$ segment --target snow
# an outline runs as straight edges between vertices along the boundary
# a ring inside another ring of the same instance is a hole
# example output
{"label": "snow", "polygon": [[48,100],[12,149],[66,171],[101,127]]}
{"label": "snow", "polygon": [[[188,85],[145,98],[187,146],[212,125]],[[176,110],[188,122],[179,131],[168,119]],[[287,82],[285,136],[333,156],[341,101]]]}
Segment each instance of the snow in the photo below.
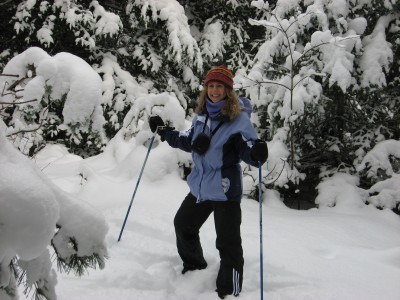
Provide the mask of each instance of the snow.
{"label": "snow", "polygon": [[[215,280],[219,263],[218,253],[215,247],[215,234],[212,217],[202,227],[201,235],[205,256],[209,264],[207,269],[181,275],[181,260],[176,252],[173,222],[174,214],[188,191],[187,183],[182,180],[178,164],[190,165],[190,155],[172,148],[156,139],[145,168],[121,242],[117,240],[130,200],[147,152],[148,139],[152,137],[147,124],[141,124],[141,131],[134,137],[127,138],[122,128],[110,142],[102,154],[85,159],[69,153],[63,145],[49,144],[36,155],[32,162],[19,153],[2,135],[0,146],[1,207],[0,256],[3,262],[18,254],[21,259],[19,264],[26,269],[29,283],[45,276],[48,282],[58,282],[54,291],[50,290],[48,294],[57,294],[59,299],[132,299],[132,295],[141,299],[215,299]],[[319,184],[318,209],[303,211],[290,210],[283,205],[276,191],[269,190],[264,193],[263,217],[264,261],[264,296],[269,299],[352,300],[398,299],[400,292],[397,281],[400,275],[400,248],[399,217],[388,209],[378,210],[373,206],[364,204],[367,192],[357,187],[359,178],[344,174],[337,174]],[[259,295],[259,207],[257,202],[245,197],[242,203],[243,218],[242,231],[245,264],[243,290],[240,299],[257,299]],[[90,255],[95,248],[100,254],[109,256],[104,269],[91,270],[80,279],[74,275],[51,271],[50,254],[47,247],[53,234],[56,222],[63,225],[53,240],[61,257],[69,257],[72,253],[64,240],[73,235],[80,242],[79,255]],[[190,126],[189,120],[184,120],[184,113],[177,100],[169,92],[156,95],[139,96],[128,116],[137,118],[141,110],[148,114],[159,113],[174,126],[182,130]],[[373,186],[368,193],[378,193],[368,201],[390,209],[398,201],[397,177]],[[284,159],[288,154],[280,139],[269,141],[270,154],[267,180],[273,182],[281,171],[287,177]],[[375,166],[384,164],[389,155],[398,156],[398,141],[386,141],[379,144],[366,156],[362,166],[368,170],[374,170]],[[253,184],[247,176],[245,182],[245,191]],[[0,121],[0,133],[6,130],[4,123]],[[257,170],[246,170],[255,177]],[[2,273],[2,282],[7,280],[7,274]],[[21,300],[29,299],[20,292]],[[48,217],[36,219],[37,215]],[[159,110],[161,104],[165,109]]]}
{"label": "snow", "polygon": [[359,170],[363,170],[369,167],[368,173],[368,177],[377,176],[378,170],[382,170],[386,172],[387,175],[391,176],[394,172],[392,166],[390,162],[389,157],[393,156],[400,159],[400,141],[394,140],[386,140],[379,143],[367,154],[365,156],[360,164],[358,168]]}
{"label": "snow", "polygon": [[359,35],[363,34],[367,26],[367,20],[361,16],[350,21],[348,24],[350,30],[354,30],[355,33]]}
{"label": "snow", "polygon": [[19,5],[15,16],[16,20],[14,28],[17,32],[24,31],[32,32],[37,29],[36,36],[40,43],[47,48],[51,47],[54,42],[53,37],[53,30],[56,30],[59,25],[58,18],[64,21],[72,30],[76,30],[75,38],[75,42],[92,50],[96,47],[96,40],[91,36],[93,31],[97,38],[108,36],[112,37],[122,30],[123,26],[120,17],[114,13],[108,12],[96,1],[90,1],[89,6],[93,12],[81,8],[83,7],[74,1],[56,0],[51,2],[49,1],[40,1],[39,8],[40,11],[39,16],[46,15],[45,21],[43,23],[41,28],[35,29],[38,24],[34,25],[35,21],[30,18],[37,16],[37,12],[33,10],[38,1],[34,0],[22,1]]}
{"label": "snow", "polygon": [[[102,263],[107,255],[107,250],[104,241],[108,226],[98,211],[79,201],[70,194],[63,191],[54,184],[29,159],[18,151],[5,137],[5,124],[0,119],[0,181],[1,185],[0,194],[0,263],[1,267],[0,278],[1,285],[12,289],[14,285],[9,264],[14,257],[22,271],[26,272],[27,285],[34,283],[51,299],[55,299],[54,285],[56,281],[56,275],[51,265],[54,258],[51,257],[48,248],[51,242],[53,247],[57,252],[57,257],[67,264],[72,257],[89,257],[96,253],[99,263],[99,267],[103,267]],[[5,300],[11,299],[0,289],[0,299]],[[71,247],[71,238],[76,242],[76,247]]]}
{"label": "snow", "polygon": [[221,21],[217,20],[216,22],[210,24],[206,24],[202,37],[202,47],[201,45],[202,52],[202,56],[211,59],[214,57],[222,57],[224,52],[226,51],[224,48],[224,42],[226,38],[222,29],[222,25]]}
{"label": "snow", "polygon": [[360,62],[360,66],[363,71],[363,75],[361,84],[363,87],[371,85],[376,85],[380,87],[387,85],[384,72],[388,70],[390,62],[393,62],[393,52],[389,44],[386,40],[386,31],[390,21],[391,21],[395,18],[394,14],[393,16],[388,16],[380,17],[373,31],[370,35],[364,37],[362,42],[365,50]]}
{"label": "snow", "polygon": [[96,31],[96,35],[109,35],[111,36],[116,35],[123,26],[119,16],[113,13],[108,12],[100,5],[99,5],[98,1],[92,1],[90,5],[92,7],[94,7],[93,15],[96,19],[96,23],[95,25]]}
{"label": "snow", "polygon": [[[100,106],[101,92],[115,85],[112,77],[114,73],[129,80],[125,87],[128,99],[134,99],[135,103],[125,117],[124,126],[109,143],[102,154],[85,159],[69,153],[64,146],[49,144],[34,157],[34,163],[18,152],[5,137],[6,125],[0,120],[0,234],[1,284],[9,282],[11,275],[7,265],[14,256],[19,256],[19,265],[26,270],[28,283],[44,278],[49,285],[48,295],[62,299],[103,300],[113,298],[121,300],[136,299],[215,299],[215,281],[219,264],[218,252],[215,248],[215,233],[212,217],[204,224],[201,233],[204,253],[209,265],[207,269],[181,275],[181,262],[176,250],[173,223],[174,214],[189,190],[177,165],[190,165],[190,155],[170,147],[157,139],[150,154],[121,242],[116,242],[147,151],[148,140],[152,135],[145,120],[147,115],[158,114],[182,131],[190,126],[190,120],[185,120],[184,109],[173,93],[149,94],[128,74],[112,65],[113,59],[104,60],[101,68],[106,79],[103,83],[86,63],[66,53],[60,53],[52,57],[37,48],[31,48],[8,64],[10,73],[24,75],[26,63],[31,62],[37,66],[37,76],[31,79],[25,87],[25,100],[43,95],[43,82],[53,83],[55,93],[68,90],[73,98],[68,98],[64,107],[65,117],[76,120],[82,112],[86,115]],[[263,218],[264,256],[264,296],[269,299],[346,300],[398,300],[400,289],[397,282],[400,277],[400,218],[390,210],[398,201],[398,177],[389,167],[388,156],[398,156],[398,141],[386,141],[377,145],[365,158],[361,165],[368,174],[383,166],[392,179],[376,183],[368,192],[358,187],[359,178],[345,174],[337,174],[321,182],[317,201],[321,208],[304,211],[294,211],[285,207],[274,190],[264,192]],[[259,203],[245,197],[242,203],[243,218],[242,231],[245,265],[242,299],[252,300],[259,297]],[[82,278],[52,270],[51,258],[54,254],[48,248],[51,239],[58,256],[67,261],[74,255],[89,256],[97,252],[101,257],[108,256],[104,269],[91,270]],[[267,180],[271,183],[282,173],[276,185],[286,185],[289,178],[299,178],[305,174],[292,175],[284,162],[289,153],[283,143],[286,133],[279,131],[269,143],[270,155]],[[87,103],[80,103],[84,90],[89,90]],[[246,192],[254,184],[247,175],[245,182]],[[68,244],[72,236],[80,246],[75,249]],[[246,169],[247,174],[257,178],[256,169]],[[300,110],[303,103],[299,98],[294,109]],[[0,289],[0,299],[10,299]],[[382,210],[366,204],[367,199]],[[106,103],[111,100],[109,94],[102,99]],[[317,88],[310,86],[310,95]],[[54,236],[56,225],[61,227]]]}
{"label": "snow", "polygon": [[[15,85],[15,92],[12,88],[9,92],[0,95],[0,101],[10,106],[14,103],[20,104],[13,107],[11,114],[12,120],[8,122],[7,135],[14,135],[14,145],[20,148],[21,152],[28,154],[33,146],[38,147],[43,141],[43,133],[41,129],[44,119],[54,127],[54,132],[62,131],[66,132],[74,143],[79,144],[89,133],[89,138],[94,136],[98,139],[97,143],[105,143],[106,137],[104,131],[105,119],[103,115],[103,109],[101,105],[103,84],[101,77],[86,61],[70,53],[62,52],[50,57],[43,49],[36,47],[31,47],[11,59],[4,68],[5,74],[12,74],[15,79],[10,82],[10,76],[0,76],[0,86],[4,90],[10,86]],[[62,103],[62,116],[57,116],[56,109]]]}
{"label": "snow", "polygon": [[[54,199],[54,195],[50,188],[49,189],[36,173],[35,169],[26,167],[25,164],[29,163],[5,138],[1,131],[0,138],[0,180],[1,184],[0,203],[1,210],[0,213],[0,240],[2,241],[0,245],[0,261],[11,254],[13,257],[15,252],[23,259],[31,259],[36,257],[43,252],[53,236],[56,222],[59,215],[59,208]],[[43,216],[43,218],[29,218],[30,215],[35,216]],[[30,245],[26,248],[26,243]],[[25,196],[30,194],[29,198]]]}
{"label": "snow", "polygon": [[323,180],[318,186],[319,194],[315,201],[319,206],[320,208],[327,207],[333,207],[335,211],[340,211],[345,212],[352,211],[355,209],[362,209],[364,206],[364,200],[367,196],[367,193],[363,190],[356,187],[359,185],[359,179],[358,177],[343,173],[336,173],[330,178]]}
{"label": "snow", "polygon": [[[102,154],[85,159],[69,153],[63,145],[48,144],[31,161],[17,151],[5,137],[4,132],[10,129],[0,119],[0,284],[5,286],[12,277],[8,264],[13,257],[19,257],[19,266],[26,270],[29,285],[38,280],[47,281],[49,298],[97,300],[114,299],[216,299],[215,284],[219,261],[212,218],[207,221],[200,232],[208,269],[181,274],[182,265],[176,250],[173,223],[174,214],[189,190],[178,166],[191,164],[190,155],[172,148],[156,139],[141,180],[121,242],[117,239],[152,137],[146,122],[148,115],[157,114],[181,131],[190,126],[190,120],[185,119],[184,105],[172,80],[170,85],[174,93],[147,94],[153,88],[150,82],[141,83],[119,67],[114,56],[107,53],[97,70],[103,79],[84,61],[67,53],[61,53],[51,56],[39,48],[31,48],[12,59],[2,72],[30,77],[22,84],[24,100],[40,99],[51,86],[51,96],[56,98],[67,93],[63,114],[65,127],[69,123],[93,122],[93,127],[100,131],[104,122],[101,103],[109,105],[116,99],[115,112],[123,111],[125,103],[134,104],[124,118],[124,126],[109,143]],[[390,210],[399,202],[399,175],[392,170],[389,156],[399,157],[399,141],[386,141],[380,143],[365,156],[358,171],[365,171],[366,176],[377,176],[378,169],[384,169],[391,178],[378,182],[367,191],[358,187],[359,177],[338,173],[322,181],[318,187],[318,209],[303,211],[290,210],[284,206],[276,191],[268,190],[263,194],[264,282],[264,297],[273,300],[379,300],[396,300],[400,298],[398,279],[400,275],[400,218]],[[350,14],[343,0],[309,1],[307,12],[315,14],[322,30],[313,34],[311,44],[294,49],[294,59],[312,47],[320,46],[323,60],[323,72],[330,75],[329,85],[338,84],[345,93],[351,83],[355,60],[352,49],[361,54],[362,85],[385,85],[384,74],[393,59],[393,53],[384,33],[394,16],[382,16],[371,34],[360,39],[354,34],[363,34],[367,25],[366,19],[356,18],[348,22],[342,17],[337,19],[338,30],[343,36],[333,36],[323,7],[328,5],[332,14],[339,17]],[[271,63],[286,39],[275,28],[289,28],[289,21],[276,18],[276,22],[252,19],[250,24],[269,27],[273,34],[258,50],[255,67],[240,83],[254,85],[253,81],[268,82],[260,89],[249,91],[254,105],[267,105],[271,116],[279,116],[292,122],[303,114],[305,103],[317,102],[321,87],[312,81],[298,86],[292,104],[285,89],[274,87],[263,75],[263,65]],[[138,0],[133,5],[141,6],[146,22],[165,22],[175,62],[195,61],[198,68],[202,63],[201,54],[212,56],[222,52],[220,23],[208,24],[201,53],[196,41],[191,35],[183,9],[176,1]],[[242,230],[245,264],[243,289],[240,300],[258,299],[260,290],[259,255],[259,204],[245,196],[242,203],[243,219]],[[287,167],[285,162],[290,153],[284,143],[287,138],[287,128],[280,128],[269,143],[270,156],[265,168],[266,180],[282,186],[305,176]],[[53,249],[48,246],[51,239],[58,255],[67,262],[72,255],[89,256],[96,252],[101,258],[108,256],[104,269],[91,270],[82,278],[52,270]],[[117,15],[106,13],[97,1],[92,1],[96,23],[96,34],[114,36],[122,26]],[[52,42],[52,21],[50,17],[47,26],[38,31],[39,38],[50,46]],[[89,16],[79,15],[73,6],[64,16],[73,27]],[[280,0],[275,12],[278,17],[297,4],[299,0]],[[257,176],[257,169],[247,168],[245,178],[245,191],[249,190]],[[16,17],[28,16],[36,1],[27,0]],[[193,88],[200,84],[187,66],[183,77]],[[310,18],[300,14],[298,25],[290,29],[304,30]],[[301,69],[302,73],[294,78],[296,83],[317,71]],[[152,72],[160,68],[161,60],[155,55],[152,59]],[[84,35],[76,40],[94,46],[95,40]],[[268,3],[258,0],[251,3],[259,9],[268,7]],[[26,68],[30,63],[37,67],[36,77]],[[131,55],[142,58],[142,49],[138,46]],[[16,23],[16,31],[25,30],[28,24]],[[78,242],[77,250],[70,246],[71,236]],[[70,2],[58,0],[53,5],[60,7]],[[276,99],[285,97],[285,104],[279,107]],[[0,288],[0,300],[9,299]],[[288,86],[289,76],[278,82]],[[359,0],[358,5],[368,4],[367,0]],[[122,92],[112,94],[117,86]],[[16,129],[21,119],[15,118]]]}
{"label": "snow", "polygon": [[[21,78],[24,78],[29,69],[29,65],[33,64],[36,68],[36,76],[30,80],[26,84],[21,84],[23,87],[23,98],[21,102],[37,99],[38,101],[32,103],[38,108],[40,105],[40,101],[44,95],[46,90],[50,90],[48,98],[57,100],[66,95],[66,98],[62,114],[64,119],[63,122],[65,126],[78,123],[88,126],[91,120],[93,129],[101,132],[105,121],[102,112],[102,108],[100,103],[102,92],[102,81],[100,76],[95,72],[91,66],[82,59],[69,53],[63,52],[57,54],[52,57],[39,47],[32,47],[11,59],[4,68],[4,73],[17,75]],[[14,95],[9,93],[1,97],[4,102],[14,102]],[[7,78],[0,78],[0,86],[6,86]]]}
{"label": "snow", "polygon": [[[168,40],[170,49],[166,52],[169,57],[173,57],[178,64],[187,59],[191,62],[195,62],[196,67],[200,69],[202,64],[202,58],[197,44],[190,32],[187,16],[184,13],[184,8],[177,1],[165,0],[138,0],[132,4],[141,7],[141,13],[143,18],[146,23],[152,21],[157,22],[159,20],[165,22],[168,33]],[[173,53],[168,53],[171,49]],[[151,16],[151,21],[149,16]]]}
{"label": "snow", "polygon": [[[35,162],[49,178],[63,190],[72,194],[103,214],[109,227],[106,239],[109,257],[104,270],[92,270],[82,278],[59,273],[56,291],[59,300],[147,299],[151,300],[182,299],[216,299],[215,282],[219,264],[218,252],[215,248],[215,234],[212,216],[205,224],[200,233],[206,260],[210,265],[204,270],[181,274],[181,262],[176,250],[173,223],[174,214],[188,191],[187,184],[181,179],[174,156],[181,151],[169,147],[164,143],[159,143],[151,150],[121,241],[116,242],[147,151],[146,147],[118,136],[112,140],[104,153],[95,157],[84,159],[68,153],[61,145],[48,145],[35,158]],[[400,218],[389,210],[378,210],[372,206],[343,210],[327,207],[305,211],[297,211],[286,208],[272,190],[264,193],[263,218],[264,256],[264,299],[283,300],[299,299],[316,300],[376,300],[397,300],[400,295],[398,280],[400,273]],[[245,198],[242,202],[243,221],[242,233],[245,263],[243,290],[239,299],[259,299],[259,207],[256,201]],[[355,194],[350,190],[339,195],[350,203]],[[329,196],[336,192],[325,189]],[[351,184],[356,182],[344,177]]]}

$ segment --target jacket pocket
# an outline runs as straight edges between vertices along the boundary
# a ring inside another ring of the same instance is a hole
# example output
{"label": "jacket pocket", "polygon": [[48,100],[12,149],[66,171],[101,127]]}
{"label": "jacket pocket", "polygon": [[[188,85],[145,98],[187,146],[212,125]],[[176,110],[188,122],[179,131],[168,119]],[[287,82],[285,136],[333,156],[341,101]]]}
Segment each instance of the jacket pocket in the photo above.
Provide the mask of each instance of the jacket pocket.
{"label": "jacket pocket", "polygon": [[234,200],[236,201],[241,199],[243,190],[242,183],[242,177],[240,164],[236,164],[231,166],[225,167],[221,170],[222,180],[221,184],[222,186],[224,181],[225,185],[229,180],[229,188],[225,188],[224,190],[226,197],[230,200]]}

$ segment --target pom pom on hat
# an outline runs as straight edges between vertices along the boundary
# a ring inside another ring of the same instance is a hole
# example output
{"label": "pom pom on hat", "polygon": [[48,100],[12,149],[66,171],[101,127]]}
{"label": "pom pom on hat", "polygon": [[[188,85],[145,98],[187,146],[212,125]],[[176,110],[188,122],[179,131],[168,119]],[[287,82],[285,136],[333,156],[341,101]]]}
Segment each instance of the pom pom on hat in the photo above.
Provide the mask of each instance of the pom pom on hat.
{"label": "pom pom on hat", "polygon": [[234,75],[232,71],[230,70],[225,66],[219,66],[209,70],[205,76],[204,85],[207,86],[209,82],[214,81],[220,82],[231,89],[233,89],[233,79]]}

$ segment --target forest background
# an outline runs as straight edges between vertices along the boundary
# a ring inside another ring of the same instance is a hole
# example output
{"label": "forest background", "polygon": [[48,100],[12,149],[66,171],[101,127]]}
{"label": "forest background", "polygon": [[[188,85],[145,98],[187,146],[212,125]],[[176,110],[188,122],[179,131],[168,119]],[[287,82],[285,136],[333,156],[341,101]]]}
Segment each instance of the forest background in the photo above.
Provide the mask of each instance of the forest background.
{"label": "forest background", "polygon": [[[268,141],[271,156],[264,168],[264,188],[276,190],[285,204],[291,208],[306,209],[317,206],[334,206],[340,203],[339,197],[322,201],[317,192],[338,174],[348,174],[352,180],[345,182],[358,191],[363,203],[399,213],[400,193],[400,121],[399,117],[400,45],[400,2],[395,0],[307,0],[253,1],[231,0],[180,1],[176,0],[76,1],[57,0],[53,1],[0,1],[1,48],[0,59],[1,80],[0,117],[6,126],[5,133],[8,140],[26,156],[33,157],[48,144],[64,144],[70,152],[85,158],[102,153],[109,141],[122,131],[125,139],[136,137],[147,125],[148,117],[168,105],[164,102],[150,101],[151,108],[143,108],[142,96],[167,93],[180,104],[186,119],[190,120],[205,73],[210,67],[225,64],[235,72],[235,88],[241,96],[249,97],[253,106],[252,120],[261,138]],[[33,47],[40,47],[52,58],[65,51],[86,61],[101,78],[102,90],[97,109],[78,118],[67,118],[65,110],[73,87],[64,93],[58,93],[54,78],[38,79],[35,59],[23,66],[24,74],[13,74],[8,72],[22,54]],[[244,179],[252,183],[248,196],[258,200],[256,169],[244,167]],[[186,160],[177,162],[184,178],[190,169],[191,162]],[[40,87],[41,92],[32,93],[32,87]]]}
{"label": "forest background", "polygon": [[[279,191],[288,207],[307,208],[315,206],[316,188],[321,180],[337,172],[348,173],[360,177],[360,187],[367,189],[379,181],[386,180],[399,171],[398,153],[388,153],[389,164],[382,167],[374,160],[363,161],[369,151],[380,142],[391,139],[398,140],[400,135],[399,105],[399,2],[394,0],[331,0],[309,1],[292,0],[278,1],[158,1],[154,0],[128,1],[27,1],[2,1],[1,5],[0,70],[14,56],[33,46],[41,47],[51,55],[66,51],[85,60],[99,73],[104,84],[101,104],[105,120],[104,133],[90,125],[90,119],[62,126],[65,94],[51,100],[50,85],[40,101],[47,97],[47,102],[35,107],[14,105],[19,101],[16,89],[25,78],[1,77],[8,85],[4,93],[13,94],[12,104],[1,103],[0,112],[5,123],[15,129],[8,135],[25,154],[32,156],[48,143],[55,142],[66,144],[71,152],[85,157],[98,154],[119,129],[123,128],[125,115],[135,104],[135,98],[142,94],[168,92],[175,94],[190,119],[206,71],[213,66],[226,63],[236,73],[235,86],[240,94],[251,99],[254,111],[253,119],[261,138],[270,141],[279,141],[280,158],[270,159],[266,185]],[[383,200],[375,200],[375,206],[398,209],[399,199]],[[137,134],[139,120],[148,118],[144,112],[131,125],[131,134]],[[34,123],[40,129],[30,132],[17,126],[16,118],[21,121],[19,126],[31,128]],[[40,118],[43,107],[48,110],[46,118]]]}

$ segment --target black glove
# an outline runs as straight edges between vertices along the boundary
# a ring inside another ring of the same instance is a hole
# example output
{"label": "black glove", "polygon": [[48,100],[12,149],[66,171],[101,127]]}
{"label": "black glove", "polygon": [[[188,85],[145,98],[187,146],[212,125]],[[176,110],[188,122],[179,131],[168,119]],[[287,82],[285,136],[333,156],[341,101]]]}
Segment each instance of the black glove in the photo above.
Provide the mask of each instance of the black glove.
{"label": "black glove", "polygon": [[264,164],[266,161],[268,157],[268,151],[267,144],[263,141],[259,139],[257,139],[251,149],[251,157],[254,161],[261,162],[261,164]]}
{"label": "black glove", "polygon": [[175,129],[175,127],[164,126],[164,127],[159,128],[157,132],[160,136],[161,141],[163,142],[165,141],[165,137],[166,133]]}
{"label": "black glove", "polygon": [[164,122],[160,116],[151,116],[149,119],[149,124],[150,128],[153,133],[157,130],[157,127],[163,127],[165,126]]}

